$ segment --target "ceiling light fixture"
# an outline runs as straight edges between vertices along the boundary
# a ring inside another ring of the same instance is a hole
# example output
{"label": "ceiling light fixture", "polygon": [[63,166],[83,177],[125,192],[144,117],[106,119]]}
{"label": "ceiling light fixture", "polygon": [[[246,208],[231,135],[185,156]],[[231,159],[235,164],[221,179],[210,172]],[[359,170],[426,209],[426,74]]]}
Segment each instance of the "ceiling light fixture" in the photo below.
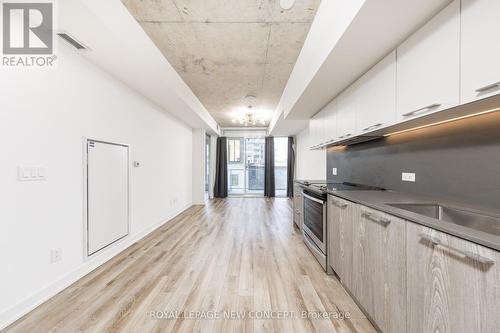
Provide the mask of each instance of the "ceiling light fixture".
{"label": "ceiling light fixture", "polygon": [[280,7],[285,10],[289,10],[290,9],[294,6],[295,2],[295,0],[280,0]]}
{"label": "ceiling light fixture", "polygon": [[[249,111],[246,112],[236,116],[232,120],[233,123],[238,123],[241,125],[246,127],[252,125],[252,126],[259,125],[265,125],[265,118],[261,115],[257,115],[253,112]],[[249,110],[253,107],[249,106],[248,108]]]}

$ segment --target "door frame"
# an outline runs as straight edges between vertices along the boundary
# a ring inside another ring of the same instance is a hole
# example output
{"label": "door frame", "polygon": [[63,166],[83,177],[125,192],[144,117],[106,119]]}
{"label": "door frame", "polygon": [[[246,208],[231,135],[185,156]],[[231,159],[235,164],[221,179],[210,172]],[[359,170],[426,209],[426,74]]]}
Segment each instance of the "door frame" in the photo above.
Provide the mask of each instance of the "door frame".
{"label": "door frame", "polygon": [[[119,142],[101,139],[97,139],[94,137],[86,137],[84,136],[82,141],[83,143],[83,162],[82,166],[83,172],[83,228],[84,241],[83,252],[84,261],[87,261],[100,254],[111,246],[124,241],[130,237],[131,223],[131,198],[130,194],[131,190],[130,173],[131,158],[130,145],[125,143],[119,143]],[[127,234],[95,252],[91,254],[88,253],[88,143],[89,141],[125,147],[127,148]]]}

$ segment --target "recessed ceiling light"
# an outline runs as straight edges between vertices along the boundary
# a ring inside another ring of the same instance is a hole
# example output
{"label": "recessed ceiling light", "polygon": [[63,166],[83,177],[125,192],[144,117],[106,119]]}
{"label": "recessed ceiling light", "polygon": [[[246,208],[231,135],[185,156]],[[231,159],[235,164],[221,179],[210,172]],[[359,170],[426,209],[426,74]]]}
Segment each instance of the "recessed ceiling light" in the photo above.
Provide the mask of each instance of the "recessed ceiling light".
{"label": "recessed ceiling light", "polygon": [[287,10],[291,9],[294,6],[295,0],[280,0],[280,5],[282,9]]}

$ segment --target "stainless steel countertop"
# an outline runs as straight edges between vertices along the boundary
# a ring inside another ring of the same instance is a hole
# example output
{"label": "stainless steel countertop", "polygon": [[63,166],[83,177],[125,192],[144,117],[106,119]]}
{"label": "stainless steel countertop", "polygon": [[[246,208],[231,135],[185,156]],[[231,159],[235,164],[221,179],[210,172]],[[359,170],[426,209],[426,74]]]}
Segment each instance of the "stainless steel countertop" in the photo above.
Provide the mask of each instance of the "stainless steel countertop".
{"label": "stainless steel countertop", "polygon": [[477,212],[486,214],[500,218],[500,209],[493,209],[464,204],[436,198],[394,191],[328,191],[328,194],[336,196],[404,219],[413,222],[459,237],[490,248],[500,251],[500,236],[491,234],[452,223],[432,218],[405,210],[387,205],[389,203],[431,204],[435,203],[443,205]]}

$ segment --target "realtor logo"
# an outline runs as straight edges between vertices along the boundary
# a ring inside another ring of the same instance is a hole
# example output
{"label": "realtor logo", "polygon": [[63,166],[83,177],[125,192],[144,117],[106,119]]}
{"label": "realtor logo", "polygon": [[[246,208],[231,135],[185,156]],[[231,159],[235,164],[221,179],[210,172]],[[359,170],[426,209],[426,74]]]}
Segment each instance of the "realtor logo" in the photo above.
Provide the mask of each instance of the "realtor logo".
{"label": "realtor logo", "polygon": [[39,2],[25,2],[10,0],[8,1],[3,1],[1,6],[2,12],[1,16],[2,20],[2,39],[3,53],[1,61],[2,68],[15,68],[24,67],[49,68],[54,67],[57,57],[54,53],[54,3],[49,0],[43,0]]}
{"label": "realtor logo", "polygon": [[7,55],[34,54],[52,54],[53,50],[53,3],[3,3],[3,53]]}

